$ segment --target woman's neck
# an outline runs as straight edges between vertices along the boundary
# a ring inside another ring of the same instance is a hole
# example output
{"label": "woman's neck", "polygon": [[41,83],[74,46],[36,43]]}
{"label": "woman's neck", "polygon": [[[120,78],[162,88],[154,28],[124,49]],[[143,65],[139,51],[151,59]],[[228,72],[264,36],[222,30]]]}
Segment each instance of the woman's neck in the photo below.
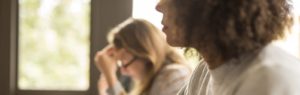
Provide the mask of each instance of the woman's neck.
{"label": "woman's neck", "polygon": [[206,61],[209,68],[210,69],[212,70],[217,68],[225,63],[225,61],[221,58],[217,56],[213,57],[215,56],[211,55],[207,54],[208,55],[202,54],[204,58],[205,62]]}
{"label": "woman's neck", "polygon": [[229,61],[236,58],[238,59],[242,57],[253,57],[257,55],[262,49],[263,48],[253,49],[252,51],[242,52],[234,57],[235,56],[228,56],[224,57],[224,54],[222,57],[222,54],[216,49],[211,48],[208,50],[199,50],[201,55],[202,55],[207,64],[209,68],[210,69],[212,70],[217,68],[222,65],[227,63]]}
{"label": "woman's neck", "polygon": [[197,51],[199,51],[199,52],[206,62],[210,70],[211,69],[215,69],[225,63],[226,60],[224,59],[220,53],[220,52],[217,51],[219,50],[213,47],[204,47],[206,48],[204,48],[199,49],[198,47]]}

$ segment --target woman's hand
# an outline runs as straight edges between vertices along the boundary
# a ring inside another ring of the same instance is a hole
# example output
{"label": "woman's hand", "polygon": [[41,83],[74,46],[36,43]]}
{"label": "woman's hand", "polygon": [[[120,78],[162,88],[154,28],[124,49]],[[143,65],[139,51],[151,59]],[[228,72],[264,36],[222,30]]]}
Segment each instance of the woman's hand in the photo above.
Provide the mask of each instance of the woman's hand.
{"label": "woman's hand", "polygon": [[95,60],[95,64],[98,69],[105,77],[109,85],[109,86],[113,86],[117,81],[117,75],[116,77],[117,67],[117,62],[116,64],[117,60],[116,53],[116,48],[111,45],[106,46],[103,50],[102,48],[102,50],[97,52],[94,59]]}
{"label": "woman's hand", "polygon": [[103,74],[99,75],[101,76],[98,81],[98,87],[99,95],[108,95],[107,91],[109,87],[107,82],[106,79]]}

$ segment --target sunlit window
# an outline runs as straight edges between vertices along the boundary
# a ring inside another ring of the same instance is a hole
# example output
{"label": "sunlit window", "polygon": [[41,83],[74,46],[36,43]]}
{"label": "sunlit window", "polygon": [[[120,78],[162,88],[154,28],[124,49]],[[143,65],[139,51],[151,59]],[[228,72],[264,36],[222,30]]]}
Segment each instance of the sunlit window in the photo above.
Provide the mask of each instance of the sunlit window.
{"label": "sunlit window", "polygon": [[149,21],[159,28],[162,28],[161,21],[162,18],[162,14],[156,11],[155,8],[155,7],[159,0],[133,0],[133,12],[132,16],[135,18],[140,18],[145,19]]}
{"label": "sunlit window", "polygon": [[90,45],[89,41],[90,29],[89,21],[90,17],[90,0],[19,0],[19,54],[18,77],[18,88],[24,90],[86,90],[89,86],[89,57]]}

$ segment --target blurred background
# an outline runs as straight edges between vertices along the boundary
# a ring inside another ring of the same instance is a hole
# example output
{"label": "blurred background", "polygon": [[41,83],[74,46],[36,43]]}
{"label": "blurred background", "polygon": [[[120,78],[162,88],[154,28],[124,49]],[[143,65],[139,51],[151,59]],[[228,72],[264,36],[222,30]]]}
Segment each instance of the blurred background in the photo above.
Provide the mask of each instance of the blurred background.
{"label": "blurred background", "polygon": [[[2,95],[36,95],[34,94],[23,93],[22,91],[44,91],[46,95],[90,95],[92,90],[96,88],[94,85],[96,80],[98,77],[92,75],[98,75],[97,71],[93,66],[93,56],[95,52],[103,47],[106,43],[106,38],[105,38],[107,31],[120,22],[131,16],[135,18],[140,18],[148,20],[156,25],[157,27],[162,28],[161,22],[162,14],[156,12],[155,7],[158,0],[122,0],[122,2],[118,0],[102,0],[45,0],[9,0],[5,1],[1,1],[1,20],[11,22],[12,19],[14,21],[8,25],[10,30],[7,32],[11,37],[6,39],[10,42],[5,42],[1,38],[1,56],[5,56],[5,49],[4,45],[9,45],[7,53],[11,56],[5,61],[6,57],[1,57],[2,63],[3,64],[1,71],[4,75],[0,76],[3,83],[7,83],[8,87],[1,86],[6,89],[0,90],[0,93],[6,92],[10,94],[0,94]],[[286,39],[280,40],[274,43],[298,58],[300,57],[300,26],[299,22],[300,10],[300,0],[294,0],[290,2],[293,6],[293,15],[295,23],[291,29],[287,29],[286,31],[290,31]],[[46,94],[51,91],[76,91],[87,92],[84,94]],[[192,67],[194,67],[198,62],[198,56],[186,56]],[[3,22],[0,29],[5,29],[4,25],[8,23]],[[4,33],[1,33],[1,37],[9,36]],[[5,20],[6,12],[9,19]],[[179,47],[182,53],[185,50]],[[12,35],[11,31],[15,31]]]}

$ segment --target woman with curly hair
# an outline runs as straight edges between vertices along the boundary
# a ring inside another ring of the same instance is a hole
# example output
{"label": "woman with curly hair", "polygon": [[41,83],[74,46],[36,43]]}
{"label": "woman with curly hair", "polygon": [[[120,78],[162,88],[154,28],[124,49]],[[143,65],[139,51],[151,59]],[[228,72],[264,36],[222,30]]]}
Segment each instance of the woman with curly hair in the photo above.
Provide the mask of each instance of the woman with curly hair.
{"label": "woman with curly hair", "polygon": [[300,95],[300,63],[298,59],[288,54],[279,48],[270,43],[273,41],[281,38],[285,35],[285,30],[291,26],[292,22],[290,11],[290,6],[287,0],[161,0],[157,5],[156,9],[163,14],[162,24],[164,25],[163,30],[167,35],[167,39],[168,43],[174,46],[191,47],[196,49],[202,56],[204,60],[196,68],[190,80],[186,85],[179,93],[179,95]]}

